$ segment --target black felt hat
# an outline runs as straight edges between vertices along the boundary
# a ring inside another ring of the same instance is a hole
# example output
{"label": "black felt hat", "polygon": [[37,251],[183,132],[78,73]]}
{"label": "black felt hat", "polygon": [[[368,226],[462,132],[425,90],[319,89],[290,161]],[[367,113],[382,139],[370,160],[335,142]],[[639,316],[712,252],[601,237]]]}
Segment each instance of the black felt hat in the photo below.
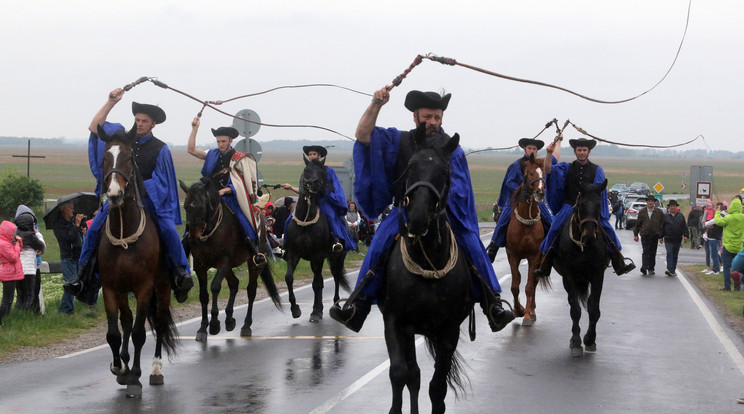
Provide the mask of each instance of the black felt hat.
{"label": "black felt hat", "polygon": [[443,96],[436,92],[424,92],[416,90],[412,90],[407,95],[405,99],[404,106],[408,109],[413,112],[421,108],[426,108],[446,110],[452,94],[447,94]]}
{"label": "black felt hat", "polygon": [[327,150],[325,147],[317,145],[312,145],[308,146],[303,146],[303,152],[308,156],[310,151],[314,151],[318,153],[321,159],[325,159],[325,158],[327,154]]}
{"label": "black felt hat", "polygon": [[575,149],[575,148],[580,147],[585,147],[589,149],[590,150],[594,148],[597,143],[597,141],[593,139],[579,138],[577,139],[570,139],[569,142],[570,146]]}
{"label": "black felt hat", "polygon": [[538,139],[526,138],[522,138],[518,141],[519,147],[524,148],[529,145],[534,145],[538,148],[536,149],[539,150],[544,146],[544,141]]}
{"label": "black felt hat", "polygon": [[132,102],[132,111],[133,115],[140,113],[146,114],[151,117],[153,121],[157,124],[162,124],[166,119],[166,115],[164,111],[159,107],[154,105],[148,104],[141,104],[136,102]]}
{"label": "black felt hat", "polygon": [[678,207],[679,205],[675,199],[670,199],[667,205],[667,207],[674,206]]}
{"label": "black felt hat", "polygon": [[234,128],[230,127],[220,127],[216,129],[212,128],[211,130],[213,134],[215,137],[222,136],[227,136],[232,139],[235,139],[239,134],[238,130]]}

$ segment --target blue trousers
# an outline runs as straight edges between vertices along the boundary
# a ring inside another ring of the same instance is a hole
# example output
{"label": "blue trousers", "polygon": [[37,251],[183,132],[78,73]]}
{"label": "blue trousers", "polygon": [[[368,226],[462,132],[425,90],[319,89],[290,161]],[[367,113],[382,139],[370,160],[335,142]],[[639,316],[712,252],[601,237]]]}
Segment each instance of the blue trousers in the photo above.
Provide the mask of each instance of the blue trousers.
{"label": "blue trousers", "polygon": [[[61,262],[63,273],[63,278],[65,282],[69,281],[76,277],[78,270],[78,262],[72,258],[62,258]],[[72,314],[74,311],[74,295],[63,293],[61,303],[58,311],[59,313]]]}
{"label": "blue trousers", "polygon": [[734,258],[736,254],[728,251],[724,246],[721,254],[722,258],[724,281],[724,289],[731,290],[731,265]]}
{"label": "blue trousers", "polygon": [[705,241],[706,257],[706,266],[710,267],[713,272],[720,272],[720,256],[719,252],[721,247],[721,240],[711,239]]}

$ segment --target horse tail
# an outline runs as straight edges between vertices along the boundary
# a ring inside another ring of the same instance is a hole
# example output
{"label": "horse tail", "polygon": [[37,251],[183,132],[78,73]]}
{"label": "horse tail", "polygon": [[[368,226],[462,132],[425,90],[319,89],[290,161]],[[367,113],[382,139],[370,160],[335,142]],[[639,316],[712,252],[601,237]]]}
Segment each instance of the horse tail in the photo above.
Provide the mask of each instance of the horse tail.
{"label": "horse tail", "polygon": [[268,264],[260,271],[260,277],[268,293],[274,304],[279,310],[283,310],[281,301],[278,290],[274,281],[272,267]]}
{"label": "horse tail", "polygon": [[552,284],[551,280],[550,275],[546,276],[537,276],[537,280],[538,284],[544,291],[548,291],[552,290]]}
{"label": "horse tail", "polygon": [[329,257],[330,270],[335,282],[343,289],[348,292],[352,291],[345,269],[344,264],[346,253],[336,257],[333,256]]}
{"label": "horse tail", "polygon": [[161,345],[165,350],[169,357],[176,355],[178,345],[178,329],[173,319],[170,307],[161,310],[158,305],[158,295],[153,295],[150,303],[150,307],[147,318],[150,325],[156,336],[161,334]]}
{"label": "horse tail", "polygon": [[[470,381],[464,369],[464,361],[460,352],[455,349],[450,359],[451,367],[447,375],[446,381],[449,387],[454,393],[456,399],[466,394],[466,385],[470,387]],[[425,336],[427,349],[434,360],[436,360],[436,351],[434,347],[434,342],[429,338]]]}

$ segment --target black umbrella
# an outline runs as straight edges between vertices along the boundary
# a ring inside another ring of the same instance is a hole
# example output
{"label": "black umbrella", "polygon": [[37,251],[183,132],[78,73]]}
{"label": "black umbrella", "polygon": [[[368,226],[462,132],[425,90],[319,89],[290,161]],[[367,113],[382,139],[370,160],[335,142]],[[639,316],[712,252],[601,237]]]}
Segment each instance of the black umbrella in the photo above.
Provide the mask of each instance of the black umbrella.
{"label": "black umbrella", "polygon": [[60,205],[64,204],[71,201],[74,203],[75,214],[83,214],[88,217],[92,217],[94,212],[99,209],[99,199],[95,193],[85,192],[77,192],[72,194],[59,198],[56,205],[49,210],[43,217],[44,222],[48,230],[53,228],[55,223],[60,216]]}

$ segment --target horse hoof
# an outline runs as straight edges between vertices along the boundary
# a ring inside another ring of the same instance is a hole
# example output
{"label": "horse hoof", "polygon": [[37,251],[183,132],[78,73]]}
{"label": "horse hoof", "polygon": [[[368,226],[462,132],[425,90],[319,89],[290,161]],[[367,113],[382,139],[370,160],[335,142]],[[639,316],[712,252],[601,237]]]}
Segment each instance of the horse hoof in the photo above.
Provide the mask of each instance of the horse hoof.
{"label": "horse hoof", "polygon": [[212,335],[216,335],[220,332],[221,328],[220,322],[218,321],[210,323],[209,333]]}
{"label": "horse hoof", "polygon": [[297,305],[292,305],[291,308],[292,317],[296,319],[300,317],[302,313],[300,307]]}
{"label": "horse hoof", "polygon": [[122,385],[127,385],[128,382],[127,375],[121,374],[123,375],[118,375],[116,376],[116,380],[117,384]]}
{"label": "horse hoof", "polygon": [[157,375],[150,375],[149,384],[152,385],[163,385],[164,383],[164,376],[161,374]]}
{"label": "horse hoof", "polygon": [[207,336],[206,332],[202,331],[198,331],[195,338],[197,342],[207,342]]}
{"label": "horse hoof", "polygon": [[534,323],[534,321],[528,317],[526,316],[525,316],[522,322],[522,326],[532,326]]}
{"label": "horse hoof", "polygon": [[320,321],[323,317],[322,313],[318,314],[319,313],[312,313],[309,320],[311,323],[315,323],[320,322]]}
{"label": "horse hoof", "polygon": [[228,331],[229,332],[234,330],[236,326],[236,320],[233,318],[228,319],[230,320],[226,320],[226,331]]}
{"label": "horse hoof", "polygon": [[597,348],[596,342],[595,344],[585,346],[585,350],[588,352],[596,352]]}
{"label": "horse hoof", "polygon": [[571,356],[574,357],[582,357],[583,355],[583,348],[580,346],[576,347],[571,348]]}
{"label": "horse hoof", "polygon": [[126,394],[127,398],[141,398],[142,396],[142,385],[140,384],[131,384],[127,386]]}
{"label": "horse hoof", "polygon": [[530,317],[532,321],[536,321],[537,317],[536,319],[536,315],[535,313],[531,313],[530,316]]}

